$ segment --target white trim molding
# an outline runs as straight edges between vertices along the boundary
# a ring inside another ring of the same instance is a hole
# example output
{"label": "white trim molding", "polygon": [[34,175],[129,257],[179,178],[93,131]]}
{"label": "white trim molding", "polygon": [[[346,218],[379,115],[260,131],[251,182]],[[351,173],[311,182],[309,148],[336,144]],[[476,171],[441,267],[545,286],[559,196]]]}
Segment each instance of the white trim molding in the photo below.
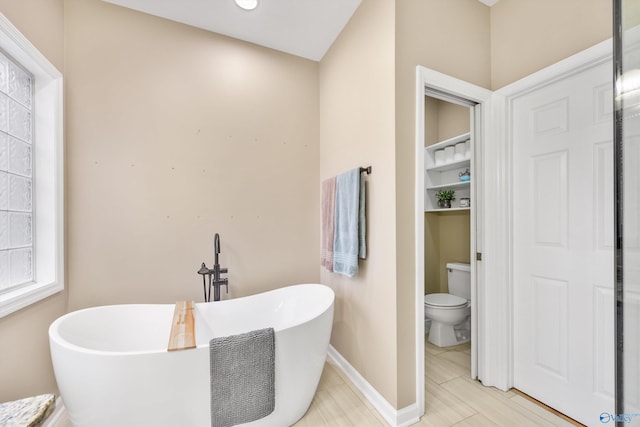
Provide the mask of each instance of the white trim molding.
{"label": "white trim molding", "polygon": [[418,422],[421,415],[417,405],[413,404],[401,409],[397,410],[347,361],[331,344],[328,351],[328,356],[334,364],[340,368],[341,370],[354,385],[392,427],[404,427],[409,426]]}
{"label": "white trim molding", "polygon": [[511,314],[512,302],[510,281],[511,261],[511,244],[510,151],[500,133],[502,126],[498,125],[504,117],[501,100],[493,93],[486,109],[486,131],[482,155],[483,168],[482,189],[483,204],[482,223],[478,225],[483,228],[484,244],[482,259],[484,276],[482,288],[477,291],[478,325],[478,377],[485,386],[492,386],[505,391],[511,388],[512,356],[512,337]]}
{"label": "white trim molding", "polygon": [[[424,178],[425,90],[429,89],[443,94],[443,99],[456,98],[465,103],[479,105],[479,119],[483,122],[478,124],[475,131],[476,142],[483,145],[482,153],[486,153],[485,146],[489,139],[488,131],[491,118],[490,109],[491,91],[422,66],[416,66],[416,103],[415,156],[415,222],[414,226],[415,232],[415,316],[416,334],[415,338],[416,354],[416,403],[421,417],[425,411],[425,387],[424,374],[425,370],[424,319],[424,279],[425,275],[424,248]],[[487,333],[484,322],[480,320],[477,325],[472,325],[480,339],[474,340],[485,345],[476,346],[478,377],[484,379],[480,374],[486,370],[484,365],[493,361],[483,354],[483,350],[498,345],[502,348],[507,348],[504,343],[493,343],[491,335]],[[478,285],[472,301],[472,313],[479,319],[492,314],[483,305],[485,288],[496,284],[486,275],[478,278]],[[486,246],[494,237],[485,232],[484,224],[478,224]],[[476,188],[476,193],[479,198],[484,198],[483,188]],[[481,213],[480,218],[492,217],[490,213]],[[481,204],[488,209],[494,207],[488,203]],[[488,172],[490,168],[483,166],[480,171]],[[486,183],[486,177],[474,181]],[[475,274],[475,263],[472,267],[472,275]],[[480,158],[477,162],[484,162]]]}
{"label": "white trim molding", "polygon": [[64,288],[64,247],[63,116],[63,76],[19,31],[5,16],[0,13],[0,47],[16,61],[33,74],[35,83],[34,102],[36,111],[34,117],[35,126],[34,165],[34,189],[33,200],[36,207],[34,218],[35,281],[19,288],[0,294],[0,318],[65,289]]}

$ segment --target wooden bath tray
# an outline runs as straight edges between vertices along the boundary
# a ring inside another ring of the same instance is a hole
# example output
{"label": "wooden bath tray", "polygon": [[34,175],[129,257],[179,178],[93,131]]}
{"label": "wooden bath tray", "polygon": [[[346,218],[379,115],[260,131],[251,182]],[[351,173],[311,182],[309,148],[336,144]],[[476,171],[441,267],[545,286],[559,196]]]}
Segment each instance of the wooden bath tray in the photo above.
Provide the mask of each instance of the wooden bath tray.
{"label": "wooden bath tray", "polygon": [[168,351],[182,350],[194,348],[196,347],[195,338],[194,315],[193,317],[194,301],[176,301],[168,347]]}

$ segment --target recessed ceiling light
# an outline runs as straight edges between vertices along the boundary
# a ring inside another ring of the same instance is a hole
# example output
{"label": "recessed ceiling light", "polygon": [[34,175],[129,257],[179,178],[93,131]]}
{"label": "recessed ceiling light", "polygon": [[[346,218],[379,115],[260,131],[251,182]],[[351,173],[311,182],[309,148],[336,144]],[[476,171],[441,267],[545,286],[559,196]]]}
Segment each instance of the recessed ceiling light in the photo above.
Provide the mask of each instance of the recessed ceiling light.
{"label": "recessed ceiling light", "polygon": [[258,0],[235,0],[235,3],[241,8],[245,10],[251,10],[255,9],[258,5]]}

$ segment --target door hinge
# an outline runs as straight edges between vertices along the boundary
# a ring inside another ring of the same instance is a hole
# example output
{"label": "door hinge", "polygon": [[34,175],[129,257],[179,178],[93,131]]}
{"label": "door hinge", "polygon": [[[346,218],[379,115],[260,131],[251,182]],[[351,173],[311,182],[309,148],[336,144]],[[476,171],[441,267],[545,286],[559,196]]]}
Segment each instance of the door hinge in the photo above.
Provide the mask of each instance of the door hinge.
{"label": "door hinge", "polygon": [[478,261],[482,261],[482,254],[481,252],[477,252],[476,255],[476,260]]}

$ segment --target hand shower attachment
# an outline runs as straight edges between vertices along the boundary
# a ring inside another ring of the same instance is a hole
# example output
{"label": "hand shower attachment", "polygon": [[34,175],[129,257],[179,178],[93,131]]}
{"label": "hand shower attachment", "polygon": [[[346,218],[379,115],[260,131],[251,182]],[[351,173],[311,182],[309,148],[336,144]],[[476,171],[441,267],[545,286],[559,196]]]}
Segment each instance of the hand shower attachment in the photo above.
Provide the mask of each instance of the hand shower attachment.
{"label": "hand shower attachment", "polygon": [[[205,263],[203,262],[197,273],[203,276],[203,285],[205,302],[210,302],[211,294],[211,287],[213,284],[214,292],[214,301],[220,301],[220,286],[225,286],[228,294],[228,278],[221,278],[220,275],[228,272],[228,268],[221,268],[219,264],[219,253],[221,252],[220,245],[220,238],[217,232],[214,237],[214,264],[212,269],[207,268]],[[207,275],[209,278],[209,288],[207,294],[206,277]]]}

